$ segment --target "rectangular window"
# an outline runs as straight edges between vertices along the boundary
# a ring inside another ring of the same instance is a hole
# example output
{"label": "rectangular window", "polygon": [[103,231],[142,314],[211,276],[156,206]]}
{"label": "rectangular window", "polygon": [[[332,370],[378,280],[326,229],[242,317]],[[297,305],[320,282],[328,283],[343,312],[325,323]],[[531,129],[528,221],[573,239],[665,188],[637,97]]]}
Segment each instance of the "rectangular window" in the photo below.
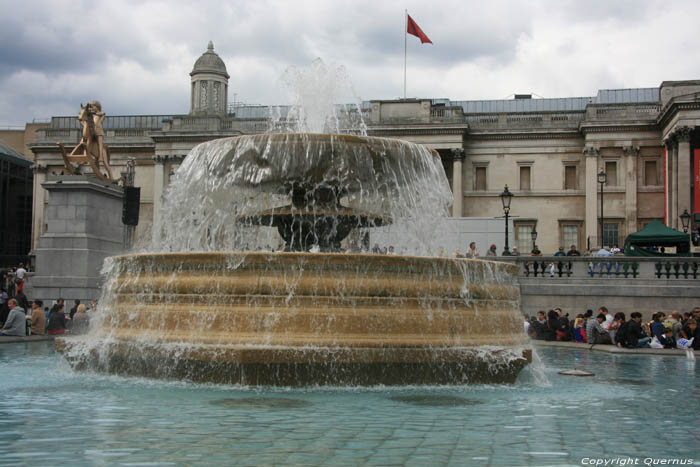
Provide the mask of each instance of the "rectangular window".
{"label": "rectangular window", "polygon": [[657,165],[656,161],[645,161],[644,170],[644,178],[646,186],[653,186],[658,185],[657,170]]}
{"label": "rectangular window", "polygon": [[520,190],[531,190],[531,167],[527,166],[520,166]]}
{"label": "rectangular window", "polygon": [[608,186],[618,186],[617,177],[617,161],[609,161],[605,163],[606,182],[605,185]]}
{"label": "rectangular window", "polygon": [[521,255],[527,255],[531,251],[533,247],[531,234],[534,226],[534,224],[515,224],[516,243],[519,251]]}
{"label": "rectangular window", "polygon": [[475,167],[475,191],[486,191],[486,167]]}
{"label": "rectangular window", "polygon": [[562,245],[567,252],[573,244],[574,245],[579,249],[579,229],[578,225],[564,225],[562,229]]}
{"label": "rectangular window", "polygon": [[565,166],[565,178],[564,189],[569,190],[573,190],[577,189],[577,173],[576,166]]}
{"label": "rectangular window", "polygon": [[619,244],[619,223],[604,223],[603,228],[603,245],[606,246],[611,247],[616,244],[620,245]]}

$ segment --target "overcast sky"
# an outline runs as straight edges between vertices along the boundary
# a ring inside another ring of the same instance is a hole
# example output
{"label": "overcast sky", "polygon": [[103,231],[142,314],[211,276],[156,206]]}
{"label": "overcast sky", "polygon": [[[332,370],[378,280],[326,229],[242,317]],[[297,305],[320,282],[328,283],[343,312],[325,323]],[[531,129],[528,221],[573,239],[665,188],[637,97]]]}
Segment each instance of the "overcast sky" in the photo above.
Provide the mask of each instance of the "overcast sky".
{"label": "overcast sky", "polygon": [[449,98],[453,100],[500,99],[516,93],[532,93],[545,97],[593,96],[600,89],[658,86],[663,80],[700,79],[700,52],[697,23],[700,18],[700,0],[589,0],[526,1],[468,0],[442,1],[334,0],[298,1],[270,0],[186,1],[0,0],[0,128],[58,115],[77,115],[79,103],[98,98],[108,115],[143,114],[176,114],[189,112],[189,73],[210,39],[230,72],[229,99],[254,104],[286,104],[291,100],[280,78],[289,66],[305,67],[319,56],[325,63],[345,66],[359,98],[364,100],[400,98],[403,94],[404,38],[404,8],[435,44],[421,44],[417,37],[408,36],[408,97]]}

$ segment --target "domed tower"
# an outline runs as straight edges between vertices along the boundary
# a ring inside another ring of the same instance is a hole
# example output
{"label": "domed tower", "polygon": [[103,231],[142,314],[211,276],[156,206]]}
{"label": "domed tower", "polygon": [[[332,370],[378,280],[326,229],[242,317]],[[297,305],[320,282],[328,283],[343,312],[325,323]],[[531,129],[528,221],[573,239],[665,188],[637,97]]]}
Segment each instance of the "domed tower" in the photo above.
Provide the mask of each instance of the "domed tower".
{"label": "domed tower", "polygon": [[213,43],[209,41],[207,51],[200,56],[195,63],[191,74],[191,102],[190,115],[206,115],[225,114],[227,110],[226,107],[227,99],[229,74],[223,61],[214,51]]}

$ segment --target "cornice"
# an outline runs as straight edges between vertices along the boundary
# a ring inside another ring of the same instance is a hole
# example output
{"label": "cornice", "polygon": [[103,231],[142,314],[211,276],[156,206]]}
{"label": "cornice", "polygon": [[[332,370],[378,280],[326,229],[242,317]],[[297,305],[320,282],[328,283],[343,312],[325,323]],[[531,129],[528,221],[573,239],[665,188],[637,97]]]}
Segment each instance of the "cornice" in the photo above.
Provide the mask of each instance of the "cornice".
{"label": "cornice", "polygon": [[625,125],[625,124],[602,125],[591,123],[582,123],[579,127],[580,130],[584,135],[588,133],[608,133],[621,132],[644,131],[658,131],[658,126],[656,122],[647,124],[641,123]]}
{"label": "cornice", "polygon": [[[700,101],[690,102],[677,102],[673,97],[661,110],[659,116],[657,119],[657,123],[660,128],[664,128],[673,117],[680,111],[685,111],[700,110]],[[688,97],[686,96],[678,96],[681,97]]]}

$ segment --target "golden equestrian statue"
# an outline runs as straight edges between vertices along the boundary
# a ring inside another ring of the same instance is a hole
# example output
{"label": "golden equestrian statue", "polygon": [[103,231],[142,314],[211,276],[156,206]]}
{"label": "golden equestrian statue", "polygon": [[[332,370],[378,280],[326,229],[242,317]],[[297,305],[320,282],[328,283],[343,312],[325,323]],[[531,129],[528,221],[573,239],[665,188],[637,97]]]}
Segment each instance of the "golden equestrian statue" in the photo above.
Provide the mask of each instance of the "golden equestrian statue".
{"label": "golden equestrian statue", "polygon": [[82,126],[82,139],[68,156],[62,143],[58,143],[62,154],[65,166],[71,175],[77,174],[72,163],[88,163],[97,178],[104,181],[115,183],[120,180],[113,177],[112,169],[109,162],[110,157],[108,148],[104,143],[104,132],[102,126],[105,116],[99,101],[93,100],[83,107],[81,103],[81,111],[78,118]]}

